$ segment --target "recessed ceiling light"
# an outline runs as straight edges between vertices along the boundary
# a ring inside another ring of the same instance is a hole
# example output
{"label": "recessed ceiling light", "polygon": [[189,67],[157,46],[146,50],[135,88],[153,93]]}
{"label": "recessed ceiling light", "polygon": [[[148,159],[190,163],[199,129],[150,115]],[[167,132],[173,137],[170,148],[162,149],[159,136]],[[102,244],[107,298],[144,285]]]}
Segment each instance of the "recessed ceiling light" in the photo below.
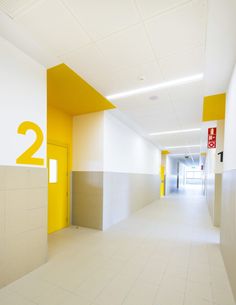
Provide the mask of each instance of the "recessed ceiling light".
{"label": "recessed ceiling light", "polygon": [[154,95],[152,97],[151,95],[149,99],[152,100],[158,100],[158,96]]}
{"label": "recessed ceiling light", "polygon": [[172,146],[164,147],[167,149],[172,149],[185,148],[200,147],[200,145],[188,145],[184,146]]}
{"label": "recessed ceiling light", "polygon": [[145,76],[142,75],[137,78],[141,81],[144,81],[145,80]]}
{"label": "recessed ceiling light", "polygon": [[199,81],[203,79],[204,75],[203,73],[199,74],[198,74],[179,79],[174,80],[161,83],[150,86],[145,87],[128,91],[118,93],[106,96],[107,99],[109,100],[113,100],[130,96],[135,95],[141,94],[143,93],[161,89],[178,86],[194,82]]}
{"label": "recessed ceiling light", "polygon": [[201,131],[201,128],[196,128],[192,129],[187,129],[179,130],[167,131],[163,132],[151,133],[148,135],[153,136],[157,136],[171,134],[185,133],[190,132]]}

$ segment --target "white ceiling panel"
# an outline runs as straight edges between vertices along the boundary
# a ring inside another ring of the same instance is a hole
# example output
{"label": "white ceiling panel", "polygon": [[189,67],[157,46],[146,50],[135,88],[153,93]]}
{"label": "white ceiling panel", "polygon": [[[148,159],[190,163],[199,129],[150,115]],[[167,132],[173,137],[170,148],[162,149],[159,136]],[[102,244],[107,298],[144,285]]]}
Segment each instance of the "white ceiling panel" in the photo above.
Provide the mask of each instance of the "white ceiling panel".
{"label": "white ceiling panel", "polygon": [[147,111],[150,113],[148,114],[153,114],[152,108],[156,108],[159,109],[154,112],[159,113],[165,112],[169,113],[174,111],[172,110],[169,95],[167,91],[162,90],[160,91],[149,92],[125,98],[119,99],[112,102],[119,107],[121,107],[125,110],[126,109],[132,110],[136,113],[140,113],[142,116],[143,111]]}
{"label": "white ceiling panel", "polygon": [[203,102],[204,90],[204,81],[199,81],[197,82],[191,83],[184,85],[171,88],[168,90],[171,96],[173,101],[177,103],[185,102],[194,103],[192,102],[201,103]]}
{"label": "white ceiling panel", "polygon": [[[207,0],[101,0],[97,1],[89,0],[0,0],[0,9],[13,18],[12,22],[17,26],[22,26],[26,34],[30,36],[51,55],[69,66],[89,83],[105,96],[152,85],[204,72],[207,5]],[[201,122],[203,93],[204,92],[203,81],[151,92],[112,101],[122,113],[134,126],[138,126],[146,136],[150,133],[200,127]],[[195,133],[192,137],[188,134],[157,137],[153,140],[157,143],[161,142],[163,146],[174,146],[194,144],[200,144],[200,137]],[[214,43],[217,39],[217,34],[214,34]],[[194,152],[199,151],[198,147],[193,149]],[[181,149],[176,149],[176,153],[180,153]],[[210,34],[215,30],[211,27]],[[185,147],[182,151],[186,152]]]}
{"label": "white ceiling panel", "polygon": [[140,18],[137,9],[132,0],[101,0],[97,1],[91,0],[63,0],[70,8],[70,9],[77,18],[81,24],[95,41],[99,39],[103,38],[113,33],[121,30],[127,27],[140,21]]}
{"label": "white ceiling panel", "polygon": [[147,29],[157,56],[161,58],[174,53],[183,51],[189,48],[204,44],[205,40],[206,24],[206,0],[195,0],[197,1],[192,1],[188,4],[180,7],[174,10],[159,16],[153,18],[149,21],[146,22]]}
{"label": "white ceiling panel", "polygon": [[73,50],[89,43],[90,39],[77,22],[72,16],[65,8],[63,4],[58,0],[52,0],[48,1],[41,1],[35,5],[30,9],[26,12],[20,16],[16,18],[17,22],[24,26],[27,30],[31,32],[35,39],[41,43],[51,47],[55,55],[59,55]]}
{"label": "white ceiling panel", "polygon": [[136,0],[138,6],[144,19],[152,16],[158,14],[162,13],[166,11],[174,8],[182,4],[191,1],[189,0]]}
{"label": "white ceiling panel", "polygon": [[171,154],[183,154],[190,155],[191,153],[196,154],[196,153],[200,154],[200,148],[198,147],[190,148],[186,148],[182,147],[184,148],[168,149],[169,150]]}
{"label": "white ceiling panel", "polygon": [[169,90],[178,117],[181,122],[183,128],[187,129],[190,128],[199,128],[201,124],[202,114],[203,92],[204,88],[203,87],[203,81],[198,82],[178,87]]}
{"label": "white ceiling panel", "polygon": [[110,76],[110,80],[108,85],[109,89],[104,94],[109,95],[119,92],[127,91],[163,82],[164,80],[159,65],[156,61],[152,61],[147,63],[138,65],[127,69],[123,69],[114,71]]}
{"label": "white ceiling panel", "polygon": [[112,62],[114,66],[118,69],[120,69],[134,66],[154,60],[155,58],[150,45],[143,26],[139,25],[130,28],[127,30],[115,34],[108,38],[101,41],[97,42],[97,45],[106,57],[108,61]]}
{"label": "white ceiling panel", "polygon": [[171,80],[193,75],[196,74],[203,73],[204,71],[205,52],[204,47],[198,47],[193,49],[173,55],[159,61],[160,63],[161,68],[164,75],[167,80]]}
{"label": "white ceiling panel", "polygon": [[103,54],[97,47],[94,43],[91,44],[76,51],[69,53],[65,55],[61,56],[62,60],[71,68],[99,91],[104,94],[109,90],[111,75],[114,73],[112,64],[107,60]]}
{"label": "white ceiling panel", "polygon": [[155,113],[145,116],[136,115],[134,112],[130,112],[128,111],[129,114],[132,119],[137,123],[145,130],[146,130],[147,135],[150,133],[158,131],[169,130],[179,129],[180,127],[175,115],[172,113],[165,113],[164,112],[162,116],[157,116],[156,113]]}
{"label": "white ceiling panel", "polygon": [[169,135],[155,136],[151,136],[150,139],[155,142],[158,143],[160,143],[163,147],[170,146],[180,146],[191,145],[200,144],[201,137],[201,133],[199,132],[190,132],[192,133],[173,134]]}
{"label": "white ceiling panel", "polygon": [[26,9],[39,0],[0,0],[0,9],[4,12],[9,16],[13,18],[17,15],[21,13]]}
{"label": "white ceiling panel", "polygon": [[[138,88],[159,83],[164,81],[159,65],[154,61],[123,69],[115,69],[113,63],[108,61],[104,54],[98,49],[95,43],[92,44],[73,52],[61,56],[61,59],[75,71],[106,96],[119,92]],[[139,79],[143,77],[144,75],[144,79]]]}

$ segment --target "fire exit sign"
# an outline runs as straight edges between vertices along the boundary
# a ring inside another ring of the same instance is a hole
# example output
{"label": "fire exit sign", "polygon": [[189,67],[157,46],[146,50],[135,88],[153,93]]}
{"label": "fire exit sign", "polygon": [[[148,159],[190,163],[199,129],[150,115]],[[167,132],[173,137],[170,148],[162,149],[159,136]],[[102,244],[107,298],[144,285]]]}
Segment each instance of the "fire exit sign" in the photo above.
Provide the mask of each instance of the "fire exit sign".
{"label": "fire exit sign", "polygon": [[208,149],[211,149],[216,148],[216,134],[217,128],[215,127],[213,128],[209,128],[208,131]]}

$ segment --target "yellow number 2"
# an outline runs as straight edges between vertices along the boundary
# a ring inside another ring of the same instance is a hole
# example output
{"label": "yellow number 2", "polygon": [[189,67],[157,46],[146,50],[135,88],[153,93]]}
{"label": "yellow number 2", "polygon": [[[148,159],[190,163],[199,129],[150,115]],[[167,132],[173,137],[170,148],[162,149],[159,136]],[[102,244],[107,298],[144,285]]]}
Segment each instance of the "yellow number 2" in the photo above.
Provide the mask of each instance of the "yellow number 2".
{"label": "yellow number 2", "polygon": [[37,158],[32,156],[38,151],[38,150],[41,146],[43,142],[43,133],[40,127],[34,123],[29,121],[25,121],[19,125],[18,130],[17,129],[18,134],[26,135],[26,134],[28,130],[32,130],[35,132],[36,136],[35,142],[21,155],[16,159],[16,163],[19,164],[41,165],[44,165],[44,159],[42,158]]}

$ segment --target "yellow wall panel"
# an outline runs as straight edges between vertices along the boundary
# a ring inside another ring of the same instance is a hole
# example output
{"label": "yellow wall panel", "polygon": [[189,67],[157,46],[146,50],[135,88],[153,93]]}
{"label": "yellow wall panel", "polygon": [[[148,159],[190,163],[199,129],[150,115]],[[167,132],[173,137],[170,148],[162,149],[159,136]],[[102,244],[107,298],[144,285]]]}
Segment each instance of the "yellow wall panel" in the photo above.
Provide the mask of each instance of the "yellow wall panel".
{"label": "yellow wall panel", "polygon": [[205,121],[223,120],[225,117],[225,116],[226,94],[225,93],[221,94],[209,96],[204,97],[203,108],[203,115],[202,120]]}
{"label": "yellow wall panel", "polygon": [[52,106],[48,105],[47,112],[47,138],[48,142],[53,143],[59,144],[66,145],[68,146],[69,162],[69,170],[71,170],[72,166],[72,135],[73,121],[73,117],[70,115]]}
{"label": "yellow wall panel", "polygon": [[47,92],[48,104],[58,108],[72,115],[76,115],[112,109],[116,107],[111,103],[103,96],[85,81],[65,64],[61,64],[47,70]]}
{"label": "yellow wall panel", "polygon": [[165,196],[165,166],[161,165],[160,170],[160,177],[161,181],[160,188],[160,196],[163,197]]}

